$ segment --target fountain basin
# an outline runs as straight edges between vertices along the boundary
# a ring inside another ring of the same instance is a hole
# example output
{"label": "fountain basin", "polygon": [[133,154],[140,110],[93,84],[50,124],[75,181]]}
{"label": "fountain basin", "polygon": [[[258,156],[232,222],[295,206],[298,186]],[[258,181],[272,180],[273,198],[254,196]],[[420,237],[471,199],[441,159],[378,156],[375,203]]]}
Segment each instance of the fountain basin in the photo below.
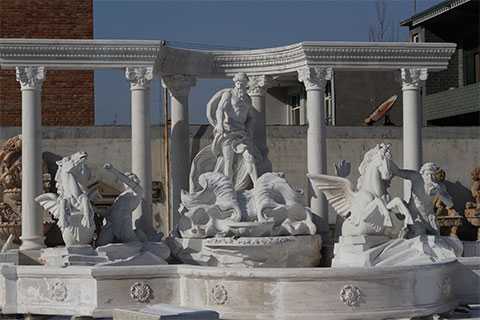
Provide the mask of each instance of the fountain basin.
{"label": "fountain basin", "polygon": [[404,318],[434,314],[451,310],[459,302],[454,284],[458,278],[457,272],[461,264],[456,259],[440,263],[414,266],[363,268],[231,268],[179,265],[112,267],[79,267],[53,268],[41,266],[19,266],[2,264],[0,270],[0,303],[3,314],[21,313],[105,317],[111,317],[114,309],[138,308],[148,304],[163,303],[218,311],[223,319],[367,319]]}

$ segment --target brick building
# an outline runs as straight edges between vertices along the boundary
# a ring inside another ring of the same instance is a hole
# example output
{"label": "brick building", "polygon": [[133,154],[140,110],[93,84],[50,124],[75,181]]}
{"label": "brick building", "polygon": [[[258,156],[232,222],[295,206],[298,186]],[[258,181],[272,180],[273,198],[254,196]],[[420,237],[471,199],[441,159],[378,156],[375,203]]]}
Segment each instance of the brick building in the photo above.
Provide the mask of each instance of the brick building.
{"label": "brick building", "polygon": [[480,125],[480,53],[479,22],[480,4],[479,0],[446,0],[401,22],[401,26],[409,26],[411,42],[449,42],[457,44],[457,49],[451,59],[447,70],[435,73],[429,75],[424,90],[425,95],[423,100],[425,121],[430,125],[465,126],[473,126]]}
{"label": "brick building", "polygon": [[[0,38],[22,38],[93,39],[93,0],[0,0]],[[42,120],[44,126],[88,126],[94,124],[94,71],[73,71],[51,70],[47,69],[46,80],[43,85],[42,102]],[[15,80],[15,70],[0,70],[0,126],[19,126],[21,121],[21,95],[19,85]]]}

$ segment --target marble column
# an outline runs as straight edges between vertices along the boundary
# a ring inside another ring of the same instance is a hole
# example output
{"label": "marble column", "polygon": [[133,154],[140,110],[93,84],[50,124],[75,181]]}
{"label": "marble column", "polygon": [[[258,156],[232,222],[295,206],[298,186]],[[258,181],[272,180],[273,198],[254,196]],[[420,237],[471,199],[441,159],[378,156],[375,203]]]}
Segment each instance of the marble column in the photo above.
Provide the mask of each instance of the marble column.
{"label": "marble column", "polygon": [[[319,174],[327,174],[326,151],[326,131],[325,108],[325,103],[324,99],[326,82],[331,79],[332,73],[332,69],[323,67],[305,67],[298,70],[298,80],[304,83],[307,94],[307,121],[308,125],[307,134],[307,167],[308,173]],[[323,222],[316,225],[319,227],[318,233],[323,233],[328,232],[328,202],[322,193],[314,189],[310,185],[308,194],[310,198],[310,206],[312,210]]]}
{"label": "marble column", "polygon": [[170,197],[171,195],[172,225],[174,226],[178,223],[179,219],[178,209],[181,203],[181,190],[189,190],[190,156],[189,124],[188,105],[188,97],[190,89],[196,84],[196,80],[193,76],[185,75],[173,75],[161,77],[163,86],[169,90],[171,102],[171,115],[170,148],[171,152],[170,157],[171,169],[170,167],[171,176]]}
{"label": "marble column", "polygon": [[[406,169],[419,170],[423,162],[422,155],[422,131],[423,121],[422,117],[421,88],[423,83],[427,78],[427,69],[401,69],[403,101],[403,167]],[[410,181],[404,180],[404,195],[407,195],[410,188]]]}
{"label": "marble column", "polygon": [[39,195],[43,193],[42,186],[41,118],[41,91],[43,82],[45,78],[45,69],[42,67],[16,67],[16,79],[20,83],[22,95],[22,234],[20,238],[22,242],[20,250],[34,250],[44,247],[42,209],[34,199]]}
{"label": "marble column", "polygon": [[131,166],[132,173],[136,174],[140,180],[140,184],[144,191],[144,198],[141,204],[132,214],[132,223],[135,228],[142,230],[145,234],[150,235],[154,233],[152,213],[152,167],[151,144],[151,131],[150,100],[149,88],[153,75],[153,67],[127,67],[125,75],[130,84],[131,96],[131,124],[132,136],[131,145],[132,159]]}
{"label": "marble column", "polygon": [[266,116],[265,112],[266,100],[266,90],[271,80],[270,76],[265,76],[250,76],[249,79],[248,89],[248,93],[251,98],[253,107],[254,107],[255,117],[254,142],[262,153],[262,154],[266,155],[268,152],[266,134]]}

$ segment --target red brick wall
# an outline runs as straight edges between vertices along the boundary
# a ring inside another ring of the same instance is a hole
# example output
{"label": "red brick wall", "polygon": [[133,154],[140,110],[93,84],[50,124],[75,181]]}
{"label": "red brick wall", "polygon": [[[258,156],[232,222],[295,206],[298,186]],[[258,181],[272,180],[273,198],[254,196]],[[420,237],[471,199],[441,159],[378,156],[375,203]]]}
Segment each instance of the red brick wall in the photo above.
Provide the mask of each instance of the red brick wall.
{"label": "red brick wall", "polygon": [[[68,39],[93,39],[93,0],[0,0],[0,38],[45,38]],[[94,100],[93,71],[55,71],[47,69],[46,80],[43,85],[42,98],[42,124],[52,126],[86,126],[94,124]],[[15,72],[10,70],[0,70],[0,126],[19,126],[21,119],[21,96],[20,87],[15,78]]]}

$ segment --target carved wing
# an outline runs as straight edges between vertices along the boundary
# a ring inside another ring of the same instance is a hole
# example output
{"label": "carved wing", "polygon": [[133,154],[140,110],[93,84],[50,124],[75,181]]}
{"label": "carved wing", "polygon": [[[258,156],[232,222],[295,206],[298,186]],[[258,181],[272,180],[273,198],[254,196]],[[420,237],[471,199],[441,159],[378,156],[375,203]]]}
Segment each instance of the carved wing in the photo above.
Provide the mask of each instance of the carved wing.
{"label": "carved wing", "polygon": [[351,182],[347,179],[340,177],[318,174],[307,174],[307,176],[310,180],[313,187],[324,193],[330,205],[334,208],[339,216],[346,217],[351,208],[351,202],[354,195],[352,188]]}
{"label": "carved wing", "polygon": [[216,111],[219,103],[223,94],[231,89],[227,88],[221,90],[214,94],[214,95],[209,101],[207,104],[207,117],[210,124],[214,127],[216,127]]}
{"label": "carved wing", "polygon": [[45,210],[51,213],[53,217],[59,219],[59,208],[58,203],[57,201],[58,197],[56,194],[52,193],[45,193],[35,198],[35,201],[39,203]]}

